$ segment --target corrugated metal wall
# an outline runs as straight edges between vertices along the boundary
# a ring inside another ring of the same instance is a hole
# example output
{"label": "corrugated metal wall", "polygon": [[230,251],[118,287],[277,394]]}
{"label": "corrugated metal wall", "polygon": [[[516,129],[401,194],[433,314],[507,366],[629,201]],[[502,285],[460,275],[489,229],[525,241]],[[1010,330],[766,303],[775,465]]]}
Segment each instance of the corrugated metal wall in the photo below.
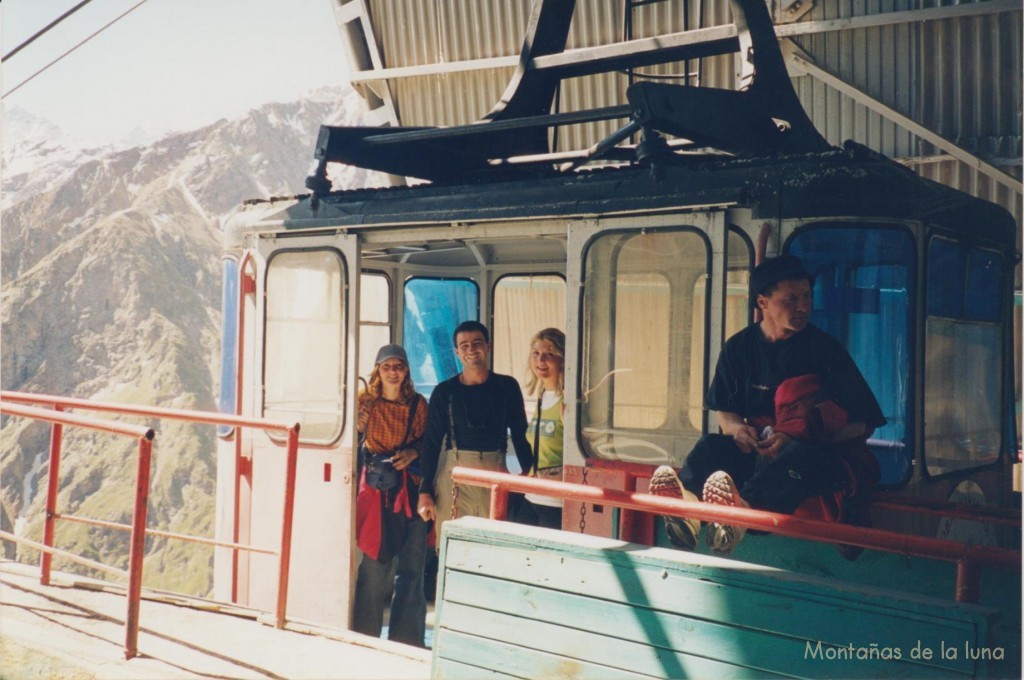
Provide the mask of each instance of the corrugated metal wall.
{"label": "corrugated metal wall", "polygon": [[[966,149],[988,160],[1019,179],[1022,175],[1020,161],[1022,153],[1021,123],[1022,111],[1022,12],[931,22],[922,26],[920,38],[922,59],[918,87],[920,104],[911,116]],[[916,167],[922,175],[1007,207],[1022,224],[1021,195],[994,181],[964,163],[946,161]],[[919,155],[927,156],[935,152],[929,144],[921,143]]]}
{"label": "corrugated metal wall", "polygon": [[[983,16],[956,18],[819,34],[793,39],[819,66],[858,89],[1020,179],[1022,88],[1020,11]],[[809,76],[794,80],[802,102],[821,132],[835,145],[850,138],[895,159],[925,159],[909,165],[926,177],[999,204],[1010,210],[1021,224],[1021,195],[956,159],[936,160],[939,150],[893,122]],[[848,0],[818,3],[805,19],[823,20],[970,3],[911,0]]]}
{"label": "corrugated metal wall", "polygon": [[[811,34],[792,39],[816,65],[873,98],[1020,178],[1022,87],[1022,12],[1012,12]],[[386,68],[455,62],[518,54],[529,19],[531,0],[369,0],[374,29]],[[902,127],[809,75],[795,79],[797,92],[819,130],[835,145],[849,138],[896,159],[919,159],[910,165],[926,176],[1003,205],[1021,221],[1021,195],[961,161],[935,159],[939,152]],[[390,82],[402,125],[454,125],[477,121],[497,103],[513,72],[510,67],[401,78]],[[631,37],[642,38],[732,22],[728,0],[666,0],[632,8]],[[625,39],[626,0],[578,0],[567,49],[615,43]],[[558,108],[569,111],[623,103],[628,76],[622,72],[568,80],[562,84]],[[965,4],[962,0],[814,0],[814,7],[800,21],[816,21]],[[689,83],[732,89],[734,80],[733,56],[647,67],[637,72],[662,76],[690,76]],[[620,120],[562,129],[558,149],[587,148],[622,124]],[[775,13],[781,0],[771,0]]]}
{"label": "corrugated metal wall", "polygon": [[[918,56],[914,46],[916,29],[910,24],[898,24],[893,26],[825,33],[795,38],[794,42],[807,52],[817,65],[891,107],[912,117],[916,98],[914,87]],[[847,139],[853,139],[891,157],[918,155],[911,134],[810,76],[794,80],[800,98],[820,131],[832,144],[840,144]],[[914,0],[899,0],[881,3],[877,1],[857,0],[817,3],[809,16],[815,20],[830,19],[909,9]],[[867,5],[875,6],[873,11],[868,11]]]}

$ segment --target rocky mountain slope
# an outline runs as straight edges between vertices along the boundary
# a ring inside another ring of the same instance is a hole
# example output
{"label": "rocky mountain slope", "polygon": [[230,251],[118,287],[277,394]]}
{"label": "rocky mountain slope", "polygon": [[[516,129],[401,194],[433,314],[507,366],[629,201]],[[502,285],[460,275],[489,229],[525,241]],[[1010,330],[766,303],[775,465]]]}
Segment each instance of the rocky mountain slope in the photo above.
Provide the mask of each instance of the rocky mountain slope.
{"label": "rocky mountain slope", "polygon": [[[312,170],[312,150],[319,124],[356,124],[361,108],[353,91],[331,88],[298,102],[266,105],[237,120],[222,120],[199,130],[172,134],[148,146],[109,150],[63,149],[50,129],[45,138],[7,134],[3,182],[3,237],[0,246],[0,320],[4,340],[0,349],[0,379],[3,389],[183,408],[215,410],[221,285],[219,224],[244,199],[303,193],[303,179]],[[178,425],[162,422],[154,455],[149,527],[209,537],[213,531],[215,465],[213,428]],[[134,442],[68,428],[65,434],[59,512],[130,524],[135,470]],[[0,425],[0,526],[37,541],[41,535],[49,427],[20,418],[5,417]],[[151,538],[148,544],[146,585],[205,595],[212,585],[212,549],[195,544]],[[126,569],[128,534],[62,521],[57,546]],[[337,188],[380,184],[378,179],[347,167],[334,180]],[[37,559],[34,550],[20,550],[19,558]],[[60,568],[80,572],[81,566],[60,562]],[[5,555],[13,556],[13,546],[4,543]]]}

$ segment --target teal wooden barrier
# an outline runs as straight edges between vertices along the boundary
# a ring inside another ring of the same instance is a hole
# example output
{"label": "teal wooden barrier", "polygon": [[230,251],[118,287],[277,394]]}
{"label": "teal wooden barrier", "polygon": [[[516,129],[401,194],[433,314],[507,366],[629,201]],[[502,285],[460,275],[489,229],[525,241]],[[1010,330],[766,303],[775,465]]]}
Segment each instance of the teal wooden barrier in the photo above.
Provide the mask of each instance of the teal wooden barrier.
{"label": "teal wooden barrier", "polygon": [[985,676],[990,663],[1006,652],[985,646],[995,609],[843,582],[709,556],[475,518],[447,522],[442,539],[433,650],[433,678],[745,678],[966,677]]}

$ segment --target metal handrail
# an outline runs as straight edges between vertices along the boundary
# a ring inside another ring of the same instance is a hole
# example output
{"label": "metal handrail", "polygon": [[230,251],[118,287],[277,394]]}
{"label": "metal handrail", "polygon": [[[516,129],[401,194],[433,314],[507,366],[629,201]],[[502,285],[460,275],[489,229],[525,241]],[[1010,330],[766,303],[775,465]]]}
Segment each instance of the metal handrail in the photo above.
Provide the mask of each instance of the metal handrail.
{"label": "metal handrail", "polygon": [[128,568],[127,572],[89,561],[90,565],[128,578],[125,644],[125,657],[130,659],[137,655],[137,648],[149,485],[151,465],[152,442],[154,437],[154,429],[61,412],[60,407],[50,410],[0,401],[0,413],[44,421],[52,423],[47,510],[43,544],[37,544],[4,532],[0,537],[22,543],[29,543],[42,552],[41,565],[41,582],[48,586],[53,553],[81,562],[86,559],[53,547],[54,527],[54,507],[57,495],[61,442],[64,424],[138,439],[138,460]]}
{"label": "metal handrail", "polygon": [[[1018,527],[1022,526],[1022,517],[1019,509],[976,505],[964,503],[931,501],[899,496],[889,492],[876,490],[870,495],[872,507],[905,513],[944,517]],[[592,460],[587,464],[595,469],[609,470],[625,474],[629,480],[650,479],[653,472],[652,466],[648,464],[608,460]]]}
{"label": "metal handrail", "polygon": [[[276,604],[275,627],[285,628],[297,468],[299,424],[203,411],[144,406],[94,401],[76,398],[8,391],[0,391],[1,411],[15,415],[17,411],[30,410],[35,415],[29,416],[55,423],[51,439],[49,487],[47,501],[47,515],[44,532],[44,544],[52,548],[55,521],[59,519],[95,524],[100,521],[61,514],[56,511],[57,483],[61,447],[62,423],[91,422],[98,429],[113,432],[126,428],[144,429],[137,426],[64,413],[65,407],[125,415],[157,418],[220,426],[244,427],[285,433],[287,453],[284,502],[280,549],[275,552],[231,542],[220,542],[205,538],[146,529],[143,521],[139,551],[148,534],[229,547],[233,549],[277,555],[279,559],[278,596]],[[41,584],[48,585],[50,573],[50,554],[44,551],[41,567]],[[25,406],[20,404],[42,404],[53,407],[53,411]],[[125,653],[130,658],[138,652],[133,648]],[[60,423],[54,420],[54,413],[60,413]],[[144,487],[148,494],[148,469]],[[141,592],[141,563],[138,586]],[[139,597],[135,596],[135,606],[137,611]],[[122,525],[110,528],[124,529]]]}
{"label": "metal handrail", "polygon": [[[147,528],[146,532],[148,536],[174,539],[217,547],[223,547],[272,556],[279,556],[279,551],[260,548],[238,543],[205,538],[192,535]],[[131,529],[130,525],[122,523],[99,520],[60,513],[54,513],[54,518],[60,520],[79,523],[122,531]]]}
{"label": "metal handrail", "polygon": [[490,518],[506,519],[508,492],[531,492],[564,499],[604,504],[627,509],[721,523],[819,542],[848,544],[887,552],[953,562],[957,564],[956,598],[957,602],[977,602],[980,591],[980,565],[988,565],[1021,571],[1021,553],[1017,551],[899,533],[886,530],[813,520],[778,513],[662,497],[645,493],[629,492],[463,467],[455,467],[452,472],[453,482],[488,487],[491,491]]}
{"label": "metal handrail", "polygon": [[177,409],[95,401],[85,399],[9,391],[0,391],[0,402],[10,402],[28,404],[43,404],[65,408],[75,408],[96,411],[183,421],[214,425],[228,425],[286,432],[297,424],[293,423],[252,418],[206,411]]}

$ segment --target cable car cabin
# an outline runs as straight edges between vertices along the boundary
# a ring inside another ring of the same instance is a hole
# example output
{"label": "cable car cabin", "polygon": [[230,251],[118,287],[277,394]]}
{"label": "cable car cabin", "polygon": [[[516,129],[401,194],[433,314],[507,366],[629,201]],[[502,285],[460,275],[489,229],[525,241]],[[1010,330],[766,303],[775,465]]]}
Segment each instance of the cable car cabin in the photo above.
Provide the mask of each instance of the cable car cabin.
{"label": "cable car cabin", "polygon": [[[773,84],[770,56],[751,2],[744,2],[758,77],[749,91],[725,93],[647,83],[630,86],[628,107],[590,112],[504,118],[470,126],[439,129],[323,128],[316,148],[321,171],[309,180],[312,195],[248,203],[226,228],[222,402],[226,411],[301,422],[288,616],[336,626],[347,623],[354,577],[355,407],[360,378],[369,375],[375,350],[388,341],[407,348],[415,386],[424,394],[459,370],[450,340],[457,322],[478,318],[492,329],[494,370],[525,379],[529,339],[538,329],[553,325],[566,330],[564,480],[614,489],[644,491],[655,466],[680,466],[701,434],[717,431],[715,417],[702,404],[723,341],[753,320],[748,297],[749,274],[760,257],[797,254],[814,275],[812,322],[844,343],[880,402],[887,421],[868,442],[883,472],[871,515],[876,529],[1019,549],[1019,500],[1011,483],[1017,448],[1014,418],[1012,324],[1015,221],[1004,209],[930,181],[853,142],[835,149],[818,136],[794,98],[762,96]],[[281,442],[257,431],[239,440],[226,433],[219,446],[218,535],[262,546],[279,541],[284,465]],[[928,594],[953,577],[949,567],[870,551],[848,563],[827,546],[761,535],[742,542],[732,558]],[[566,501],[562,529],[664,546],[660,521],[652,515]],[[260,554],[235,556],[219,547],[216,564],[217,596],[258,605],[276,593],[276,560]],[[531,143],[554,127],[605,118],[620,119],[623,126],[602,148],[569,162],[532,153]],[[334,192],[323,181],[328,162],[343,162],[430,181],[414,186]],[[1020,575],[985,571],[980,601],[1002,606],[1014,625],[1020,618]]]}

